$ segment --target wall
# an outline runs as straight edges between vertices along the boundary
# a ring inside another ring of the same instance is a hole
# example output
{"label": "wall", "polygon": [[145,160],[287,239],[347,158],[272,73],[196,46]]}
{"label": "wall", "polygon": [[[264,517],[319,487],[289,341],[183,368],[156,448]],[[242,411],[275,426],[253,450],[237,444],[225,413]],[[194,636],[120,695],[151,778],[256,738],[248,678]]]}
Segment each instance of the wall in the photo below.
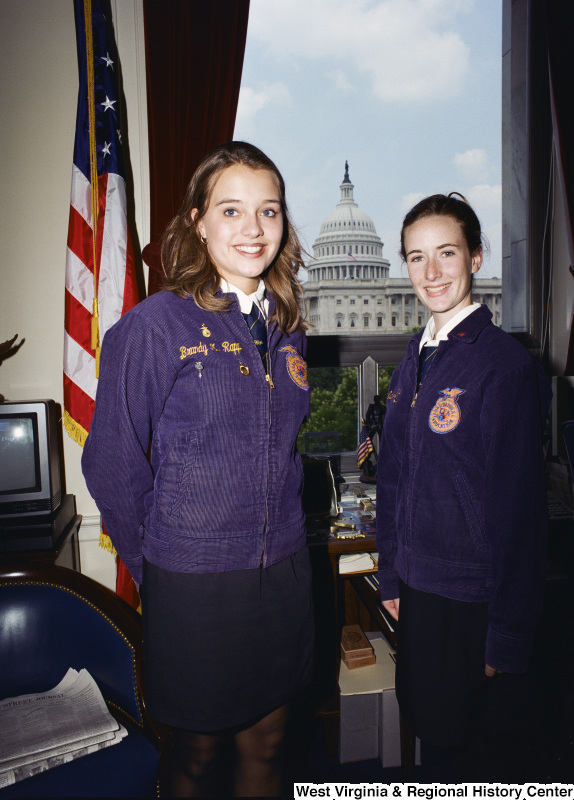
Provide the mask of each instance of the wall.
{"label": "wall", "polygon": [[[2,177],[0,187],[0,342],[17,334],[23,342],[18,352],[0,365],[0,390],[9,400],[52,398],[61,404],[63,400],[62,376],[65,260],[78,81],[73,0],[2,0],[0,7],[0,101],[3,112],[0,123],[0,149],[2,153]],[[143,14],[140,0],[111,0],[120,57],[129,131],[129,147],[134,180],[136,224],[142,246],[148,242],[148,200],[149,192],[143,36]],[[84,518],[80,534],[82,571],[108,585],[114,586],[115,566],[113,556],[98,548],[99,516],[82,478],[80,466],[81,448],[64,435],[67,491],[76,496],[78,511]]]}

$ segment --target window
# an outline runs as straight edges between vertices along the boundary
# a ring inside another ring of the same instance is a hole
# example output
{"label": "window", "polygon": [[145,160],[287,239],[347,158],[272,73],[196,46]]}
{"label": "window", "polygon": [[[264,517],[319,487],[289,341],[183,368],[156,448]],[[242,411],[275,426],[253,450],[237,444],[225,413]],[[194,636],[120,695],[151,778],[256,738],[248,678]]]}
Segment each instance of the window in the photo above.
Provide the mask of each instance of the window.
{"label": "window", "polygon": [[369,327],[369,318],[368,316],[364,316],[363,325],[365,328]]}
{"label": "window", "polygon": [[392,374],[396,366],[379,366],[378,371],[378,392],[383,403],[385,403],[388,393],[389,385]]}
{"label": "window", "polygon": [[[405,353],[409,335],[395,334],[389,339],[384,336],[360,335],[351,337],[340,334],[330,336],[326,335],[310,336],[308,340],[307,358],[311,400],[311,418],[302,429],[298,443],[299,452],[305,452],[305,432],[316,432],[324,436],[308,437],[307,441],[317,454],[321,441],[326,447],[330,441],[329,433],[338,432],[341,445],[340,465],[342,474],[356,472],[356,449],[361,418],[377,393],[386,402],[391,374]],[[344,419],[338,415],[339,407],[345,410]],[[349,430],[349,417],[354,430]],[[317,398],[313,395],[318,391],[322,392]]]}
{"label": "window", "polygon": [[[338,453],[350,452],[354,454],[357,446],[358,412],[358,387],[359,371],[358,367],[348,366],[346,367],[309,367],[308,374],[310,393],[311,411],[309,420],[302,426],[297,442],[298,452],[313,455],[333,455],[334,433],[338,442]],[[308,434],[317,434],[316,438]]]}
{"label": "window", "polygon": [[[315,211],[317,218],[317,222],[310,222],[305,214],[299,214],[297,206],[297,201],[291,202],[294,219],[298,221],[304,220],[308,227],[308,243],[311,244],[314,239],[321,236],[321,232],[320,227],[327,214],[332,211],[337,200],[338,191],[337,187],[342,175],[342,169],[337,165],[336,173],[332,182],[332,187],[325,191],[324,197],[319,202],[315,204],[317,207]],[[391,309],[391,305],[383,292],[381,292],[382,297],[376,299],[377,306],[385,305],[385,311],[381,307],[378,312],[374,312],[373,315],[378,320],[372,327],[379,327],[379,335],[383,326],[388,330],[387,326],[393,326],[389,336],[367,336],[369,329],[365,329],[363,338],[394,340],[401,337],[404,329],[400,298],[394,302]],[[342,340],[347,338],[351,339],[350,334],[360,334],[359,314],[355,306],[361,304],[361,298],[354,299],[348,298],[348,304],[355,307],[353,311],[357,313],[356,319],[351,320],[349,313],[345,313],[343,320],[338,320],[334,314],[331,318],[332,322],[330,324],[336,324],[336,329],[339,335],[338,338]],[[354,167],[354,162],[352,157],[351,160],[350,169],[353,180],[357,187],[355,191],[359,208],[372,215],[376,210],[375,206],[370,204],[365,198],[363,185],[358,176],[360,173],[355,171],[360,167]],[[337,261],[342,267],[344,261],[348,267],[352,260],[347,258],[347,252],[352,252],[358,260],[358,255],[359,251],[357,245],[351,245],[349,242],[347,247],[342,245],[336,249],[339,254]],[[283,145],[279,142],[272,145],[269,139],[269,145],[264,138],[261,142],[264,151],[268,146],[271,152],[281,152],[282,157],[286,156],[293,137],[285,136],[285,152],[280,151]],[[291,192],[300,191],[298,183],[305,188],[309,172],[307,167],[303,173],[303,178],[293,180],[289,179],[289,188]],[[417,314],[414,313],[415,309],[411,305],[409,321],[409,325],[423,324],[427,316],[426,312],[421,311]],[[253,62],[257,66],[252,76],[244,77],[246,87],[255,86],[256,79],[260,73],[262,60],[259,58]],[[360,226],[363,232],[369,231],[374,233],[374,226],[368,222],[358,221],[354,223],[350,220],[349,232],[355,232],[357,227]],[[361,245],[361,253],[372,253],[380,257],[385,249],[378,246],[374,246],[364,245],[364,240]],[[338,220],[328,226],[339,232],[346,232],[346,222],[342,224],[342,220]],[[375,271],[379,280],[384,280],[389,271],[387,266],[377,267]],[[387,243],[386,248],[386,255],[390,258],[392,271],[398,266],[397,257],[389,254],[389,246]],[[334,134],[340,131],[344,133],[346,128],[336,124],[329,128]],[[330,32],[326,30],[318,31],[317,35],[325,37],[325,41],[330,39]],[[507,7],[521,5],[526,0],[517,0],[517,3],[506,0]],[[342,311],[342,299],[335,298],[336,307],[335,311]],[[362,277],[368,278],[370,274],[365,270],[370,269],[370,264],[363,269]],[[324,141],[321,145],[321,140],[318,136],[316,140],[319,144],[321,155],[324,150]],[[532,0],[532,6],[544,4],[544,0]],[[330,99],[330,105],[337,108],[340,113],[339,103],[334,102]],[[363,319],[367,310],[367,303],[363,297],[363,304],[364,308]],[[333,13],[333,9],[329,9],[327,5],[326,13],[330,17]],[[335,64],[337,58],[340,57],[340,50],[336,50],[335,55]],[[343,100],[343,107],[348,107],[348,100]],[[320,239],[321,245],[328,238],[325,236]],[[277,108],[277,113],[281,112],[281,103]],[[278,77],[273,74],[272,79],[277,81]],[[401,332],[395,330],[396,327],[401,327]],[[385,345],[386,346],[392,346],[392,341]],[[479,216],[484,224],[484,220],[479,212]],[[380,228],[377,232],[380,236],[382,232]],[[360,259],[364,263],[370,260]],[[388,194],[387,186],[384,194]],[[376,223],[375,227],[378,228],[380,224]],[[483,146],[481,141],[477,146]],[[371,278],[374,278],[372,271],[371,272]],[[458,148],[462,151],[465,147]],[[351,330],[346,329],[351,325]],[[351,341],[350,346],[355,346]],[[301,57],[306,58],[305,53]],[[243,129],[239,133],[244,134]],[[346,308],[345,312],[351,312]],[[394,277],[397,273],[392,272]],[[267,64],[265,64],[267,75]],[[311,339],[319,337],[308,337]],[[493,179],[498,183],[497,178]],[[260,7],[265,7],[265,3]],[[374,330],[372,334],[377,334]],[[343,226],[344,231],[340,230]],[[391,248],[393,253],[396,251]],[[247,53],[247,58],[249,57],[249,53]],[[246,135],[242,138],[248,138]],[[288,155],[286,160],[289,161]],[[559,0],[555,0],[558,4]],[[544,196],[542,192],[540,196]],[[375,239],[374,235],[371,239]],[[388,313],[392,311],[394,314]],[[500,53],[500,48],[497,52]],[[271,113],[270,117],[274,116]],[[373,4],[366,4],[368,6]],[[321,94],[328,94],[324,92]]]}
{"label": "window", "polygon": [[368,305],[369,304],[369,300],[368,298],[364,298],[363,303],[364,305]]}

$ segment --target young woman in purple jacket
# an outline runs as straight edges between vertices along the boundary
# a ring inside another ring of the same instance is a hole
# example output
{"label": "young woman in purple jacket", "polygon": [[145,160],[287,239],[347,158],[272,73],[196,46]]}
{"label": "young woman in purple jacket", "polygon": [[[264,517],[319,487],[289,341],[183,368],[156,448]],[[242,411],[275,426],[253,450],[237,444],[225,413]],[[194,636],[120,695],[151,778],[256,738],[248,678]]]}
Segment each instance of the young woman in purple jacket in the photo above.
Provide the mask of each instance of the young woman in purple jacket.
{"label": "young woman in purple jacket", "polygon": [[[162,259],[167,278],[166,289],[135,306],[105,335],[95,411],[83,456],[83,472],[115,547],[141,589],[147,707],[154,717],[174,729],[169,790],[170,796],[277,796],[281,790],[280,758],[289,701],[311,679],[313,639],[311,579],[302,502],[302,465],[295,444],[300,425],[309,414],[302,293],[296,274],[302,263],[301,248],[287,213],[284,182],[275,164],[257,148],[239,141],[217,147],[200,164],[189,185],[181,208],[163,237]],[[219,769],[221,756],[231,751],[234,765]],[[215,783],[220,777],[233,776],[228,784]]]}
{"label": "young woman in purple jacket", "polygon": [[425,744],[435,748],[435,759],[448,765],[445,775],[451,779],[487,780],[474,746],[478,738],[483,745],[493,731],[488,698],[508,681],[507,673],[523,673],[527,670],[542,599],[546,564],[546,502],[543,455],[543,428],[550,400],[549,382],[539,362],[519,343],[492,323],[489,308],[472,301],[472,281],[482,264],[483,246],[480,224],[474,211],[459,194],[427,196],[405,216],[401,234],[401,252],[417,297],[432,313],[426,328],[410,340],[406,356],[391,377],[377,473],[377,532],[380,592],[383,605],[398,623],[397,694],[402,715]]}

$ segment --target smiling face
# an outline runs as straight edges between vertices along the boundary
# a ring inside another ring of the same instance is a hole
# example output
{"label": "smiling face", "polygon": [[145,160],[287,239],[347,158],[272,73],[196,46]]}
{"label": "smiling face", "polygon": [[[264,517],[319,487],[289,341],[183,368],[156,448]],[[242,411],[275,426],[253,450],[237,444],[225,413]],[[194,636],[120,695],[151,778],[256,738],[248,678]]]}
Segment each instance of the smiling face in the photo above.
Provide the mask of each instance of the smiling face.
{"label": "smiling face", "polygon": [[478,249],[475,253],[471,255],[460,223],[454,217],[434,215],[421,218],[405,229],[404,238],[407,266],[410,280],[417,295],[426,307],[432,312],[437,331],[463,308],[472,303],[471,294],[472,275],[479,270],[482,262],[482,250]]}
{"label": "smiling face", "polygon": [[[256,170],[242,165],[232,165],[224,170],[217,179],[213,188],[206,213],[197,223],[198,234],[206,239],[209,255],[220,276],[247,294],[256,290],[261,275],[270,265],[279,251],[284,229],[284,222],[278,186],[272,173],[264,168]],[[197,209],[192,209],[191,216],[194,221],[197,217]]]}

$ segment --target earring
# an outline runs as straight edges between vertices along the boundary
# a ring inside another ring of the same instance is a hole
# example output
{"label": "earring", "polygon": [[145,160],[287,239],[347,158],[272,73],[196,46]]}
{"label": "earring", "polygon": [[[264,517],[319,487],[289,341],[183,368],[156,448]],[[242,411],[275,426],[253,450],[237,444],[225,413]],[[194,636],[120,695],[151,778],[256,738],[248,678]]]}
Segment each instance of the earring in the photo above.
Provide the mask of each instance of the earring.
{"label": "earring", "polygon": [[201,234],[200,239],[202,243],[202,244],[206,245],[207,243],[207,239],[202,235]]}

